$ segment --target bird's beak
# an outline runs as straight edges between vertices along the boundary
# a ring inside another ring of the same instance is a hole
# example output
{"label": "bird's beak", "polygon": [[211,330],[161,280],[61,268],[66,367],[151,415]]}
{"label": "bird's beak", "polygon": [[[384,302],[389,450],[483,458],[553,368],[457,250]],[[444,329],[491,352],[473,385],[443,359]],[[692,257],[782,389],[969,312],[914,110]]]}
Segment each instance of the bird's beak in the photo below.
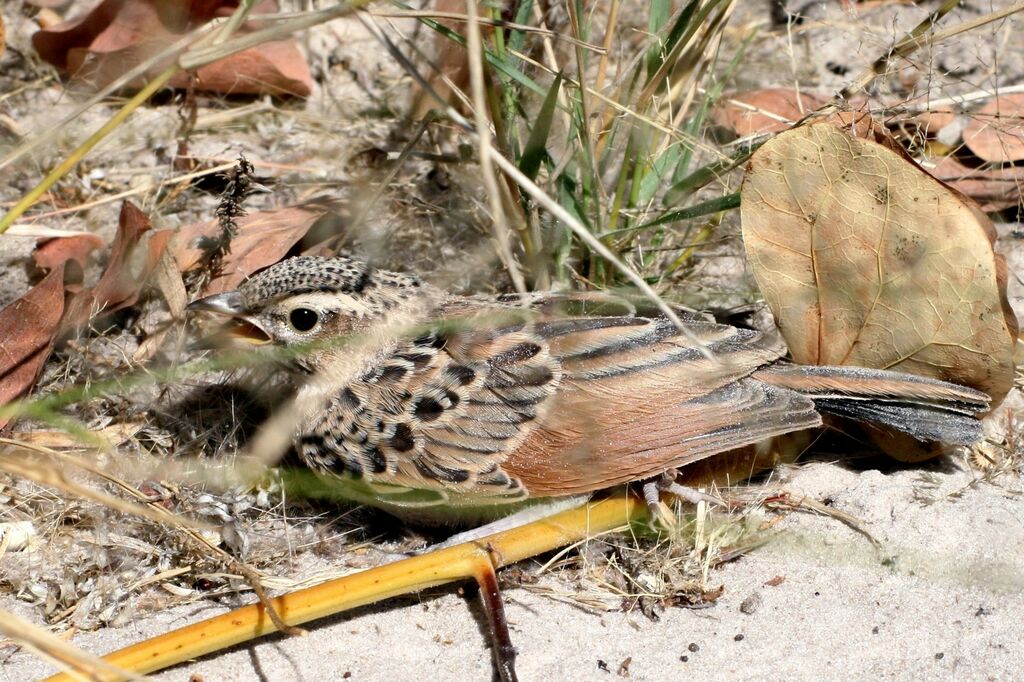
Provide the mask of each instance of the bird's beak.
{"label": "bird's beak", "polygon": [[238,291],[231,291],[213,295],[199,299],[187,305],[186,311],[191,312],[196,312],[200,311],[217,313],[234,317],[240,316],[244,314],[244,308],[241,296]]}
{"label": "bird's beak", "polygon": [[264,345],[270,343],[271,337],[254,318],[246,313],[241,296],[238,291],[231,291],[202,298],[187,305],[186,312],[210,312],[227,316],[231,318],[220,336],[227,336],[229,340],[241,341],[256,345]]}

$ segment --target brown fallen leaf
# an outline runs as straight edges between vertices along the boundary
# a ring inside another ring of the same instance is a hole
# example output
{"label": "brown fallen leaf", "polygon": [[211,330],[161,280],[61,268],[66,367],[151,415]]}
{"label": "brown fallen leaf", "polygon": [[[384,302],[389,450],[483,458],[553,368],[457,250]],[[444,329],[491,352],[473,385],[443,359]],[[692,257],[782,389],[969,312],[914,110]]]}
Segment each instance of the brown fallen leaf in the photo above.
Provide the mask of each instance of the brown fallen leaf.
{"label": "brown fallen leaf", "polygon": [[798,92],[791,88],[768,88],[733,94],[723,98],[715,108],[712,115],[715,123],[734,132],[737,136],[742,137],[756,134],[786,130],[808,113],[826,104],[827,99],[804,91]]}
{"label": "brown fallen leaf", "polygon": [[1024,93],[1013,93],[998,96],[976,111],[962,133],[964,142],[973,154],[987,162],[998,163],[1012,163],[1024,160]]}
{"label": "brown fallen leaf", "polygon": [[[784,132],[766,143],[751,157],[741,191],[741,213],[745,246],[756,279],[796,362],[804,364],[847,365],[895,369],[954,382],[986,391],[997,405],[1013,385],[1017,321],[1006,300],[1006,261],[992,249],[996,234],[990,221],[972,201],[923,171],[892,141],[886,144],[848,134],[849,127],[823,122]],[[903,451],[904,443],[878,442],[892,454]],[[906,453],[910,460],[935,453]],[[880,126],[873,126],[873,133],[885,136]]]}
{"label": "brown fallen leaf", "polygon": [[150,240],[149,260],[153,262],[154,254],[159,253],[152,271],[156,286],[163,296],[170,314],[170,320],[159,323],[155,328],[148,329],[146,337],[140,344],[132,358],[136,362],[144,362],[150,359],[161,349],[174,327],[172,323],[184,319],[188,298],[182,275],[168,247],[167,241],[160,236],[165,232],[169,238],[173,233],[169,230],[155,233]]}
{"label": "brown fallen leaf", "polygon": [[120,212],[118,231],[115,237],[106,269],[92,290],[93,297],[101,310],[110,311],[132,305],[136,302],[147,273],[133,274],[129,266],[129,261],[133,252],[144,234],[151,229],[151,224],[147,216],[129,201],[125,201]]}
{"label": "brown fallen leaf", "polygon": [[950,107],[940,107],[935,109],[923,111],[912,115],[885,122],[890,127],[911,125],[918,131],[928,137],[933,137],[942,129],[956,121],[957,115]]}
{"label": "brown fallen leaf", "polygon": [[[137,300],[144,284],[156,262],[149,257],[139,273],[133,273],[130,264],[132,255],[144,234],[152,228],[147,217],[129,201],[125,201],[120,212],[118,230],[111,248],[111,254],[104,271],[94,287],[76,294],[69,302],[61,326],[62,332],[82,327],[98,314],[113,312],[133,305]],[[162,243],[165,249],[170,234],[168,230],[165,234],[155,233],[151,242]]]}
{"label": "brown fallen leaf", "polygon": [[[210,294],[223,292],[234,288],[251,274],[281,260],[329,209],[324,205],[309,204],[301,206],[293,206],[253,213],[238,220],[238,235],[232,240],[230,253],[224,258],[220,274],[208,284],[204,291]],[[220,228],[216,220],[184,226],[177,235],[176,244],[172,249],[179,268],[183,273],[200,265],[203,251],[200,247],[201,240],[211,238],[219,232]]]}
{"label": "brown fallen leaf", "polygon": [[977,202],[985,212],[995,212],[1020,204],[1024,193],[1024,167],[1016,166],[1005,166],[994,168],[971,168],[964,165],[951,156],[943,156],[928,170],[931,174]]}
{"label": "brown fallen leaf", "polygon": [[52,270],[63,265],[72,260],[77,262],[80,267],[84,268],[87,264],[89,254],[104,244],[103,239],[93,233],[84,233],[79,235],[41,240],[33,252],[32,257],[37,266],[45,270]]}
{"label": "brown fallen leaf", "polygon": [[[238,0],[103,0],[90,12],[80,17],[36,32],[32,38],[33,45],[41,57],[77,80],[101,88],[178,41],[183,36],[214,18],[230,15],[238,5]],[[199,68],[195,89],[223,94],[284,95],[307,97],[312,89],[312,80],[306,63],[294,40],[284,40],[265,43]],[[156,64],[143,76],[128,86],[137,89],[170,64],[170,59]],[[278,10],[274,0],[264,0],[253,9],[254,13],[270,14]],[[185,88],[189,86],[189,74],[180,73],[170,80],[170,87]],[[235,35],[242,35],[262,27],[259,22],[247,22]]]}
{"label": "brown fallen leaf", "polygon": [[[59,265],[38,284],[23,296],[0,311],[0,404],[5,404],[27,394],[34,385],[52,349],[64,308],[64,280],[63,266]],[[5,426],[9,420],[0,418],[0,427]]]}

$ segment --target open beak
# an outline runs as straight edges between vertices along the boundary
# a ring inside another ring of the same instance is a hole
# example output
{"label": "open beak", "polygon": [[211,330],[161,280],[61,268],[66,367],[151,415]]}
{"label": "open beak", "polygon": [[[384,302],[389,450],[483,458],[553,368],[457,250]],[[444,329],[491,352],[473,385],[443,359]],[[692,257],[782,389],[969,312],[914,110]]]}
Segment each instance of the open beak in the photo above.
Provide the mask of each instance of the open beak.
{"label": "open beak", "polygon": [[244,314],[244,308],[241,296],[238,291],[231,291],[213,295],[196,300],[186,306],[186,311],[191,312],[195,312],[200,311],[217,313],[234,317],[240,316]]}
{"label": "open beak", "polygon": [[231,291],[213,295],[196,300],[186,306],[186,312],[209,312],[226,316],[230,318],[222,331],[214,336],[213,340],[226,337],[227,340],[238,341],[256,345],[264,345],[270,343],[271,337],[252,317],[246,314],[242,298],[238,291]]}

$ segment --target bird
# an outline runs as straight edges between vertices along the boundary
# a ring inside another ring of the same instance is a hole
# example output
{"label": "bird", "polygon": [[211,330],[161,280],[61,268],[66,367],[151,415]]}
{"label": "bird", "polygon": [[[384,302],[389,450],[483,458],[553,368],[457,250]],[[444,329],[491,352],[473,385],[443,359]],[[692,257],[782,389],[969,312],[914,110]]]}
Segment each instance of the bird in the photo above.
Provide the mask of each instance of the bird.
{"label": "bird", "polygon": [[221,315],[234,342],[274,349],[273,358],[297,380],[291,440],[303,463],[354,501],[378,507],[397,516],[434,524],[492,517],[534,501],[585,495],[624,484],[638,483],[652,506],[664,492],[696,500],[701,495],[679,484],[674,473],[692,463],[788,433],[821,427],[824,415],[835,415],[906,433],[919,440],[969,446],[981,436],[980,418],[989,410],[990,396],[973,388],[897,371],[850,366],[806,366],[792,363],[779,336],[720,323],[705,314],[679,310],[685,330],[663,314],[640,314],[630,303],[608,295],[543,293],[463,296],[452,294],[411,274],[375,269],[348,256],[288,258],[248,277],[237,289],[195,300],[187,309]]}

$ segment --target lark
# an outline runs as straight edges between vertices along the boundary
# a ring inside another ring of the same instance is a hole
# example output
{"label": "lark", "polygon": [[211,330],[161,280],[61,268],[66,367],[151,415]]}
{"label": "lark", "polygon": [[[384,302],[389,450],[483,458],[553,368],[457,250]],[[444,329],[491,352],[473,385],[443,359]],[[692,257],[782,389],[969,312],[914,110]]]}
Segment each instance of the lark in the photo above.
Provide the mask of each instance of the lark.
{"label": "lark", "polygon": [[293,442],[304,463],[354,499],[402,516],[479,516],[482,509],[498,513],[529,501],[580,495],[638,481],[649,502],[654,503],[663,491],[694,497],[675,483],[675,470],[703,459],[787,433],[822,426],[822,415],[833,414],[908,433],[919,440],[966,445],[980,437],[980,416],[988,410],[989,396],[967,387],[898,372],[856,367],[800,366],[787,361],[785,345],[758,331],[720,324],[703,315],[681,312],[687,333],[665,317],[643,315],[600,296],[544,294],[464,297],[450,294],[408,274],[376,270],[349,258],[295,257],[255,274],[234,291],[197,300],[189,308],[228,315],[235,339],[279,349],[277,356],[299,380]]}

